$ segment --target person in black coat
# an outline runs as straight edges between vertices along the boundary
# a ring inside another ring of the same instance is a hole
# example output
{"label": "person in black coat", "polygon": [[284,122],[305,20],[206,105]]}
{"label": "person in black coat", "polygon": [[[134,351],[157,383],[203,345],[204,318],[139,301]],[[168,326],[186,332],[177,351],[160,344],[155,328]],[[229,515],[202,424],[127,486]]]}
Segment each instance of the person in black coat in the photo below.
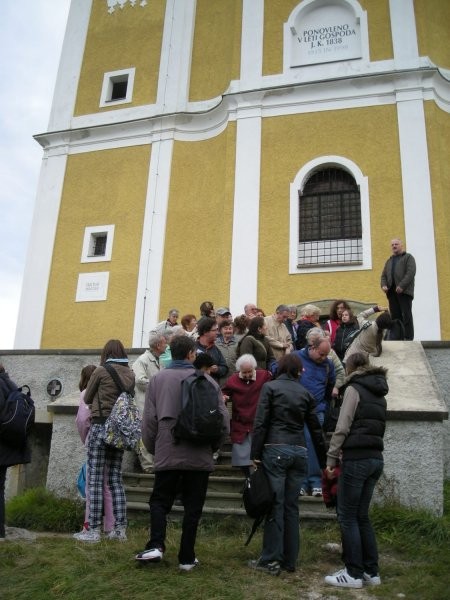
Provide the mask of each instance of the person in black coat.
{"label": "person in black coat", "polygon": [[359,324],[357,319],[350,308],[342,311],[341,318],[341,323],[335,334],[335,339],[333,344],[333,348],[341,361],[343,361],[347,348],[349,347],[351,334],[359,330]]}
{"label": "person in black coat", "polygon": [[[31,454],[28,439],[21,448],[12,447],[0,438],[0,542],[5,540],[5,485],[7,468],[14,465],[21,464],[25,464],[31,462]],[[2,364],[0,364],[0,416],[4,409],[9,393],[17,388],[16,384],[10,379]]]}
{"label": "person in black coat", "polygon": [[249,563],[250,567],[271,575],[278,575],[282,569],[291,572],[296,570],[300,542],[298,494],[301,484],[307,473],[307,453],[304,427],[307,423],[320,465],[324,468],[326,461],[325,439],[315,410],[316,402],[314,398],[298,380],[303,367],[301,360],[296,354],[288,354],[280,359],[278,366],[278,376],[276,380],[263,384],[254,422],[251,456],[255,466],[264,468],[274,493],[274,505],[264,524],[263,546],[260,558]]}

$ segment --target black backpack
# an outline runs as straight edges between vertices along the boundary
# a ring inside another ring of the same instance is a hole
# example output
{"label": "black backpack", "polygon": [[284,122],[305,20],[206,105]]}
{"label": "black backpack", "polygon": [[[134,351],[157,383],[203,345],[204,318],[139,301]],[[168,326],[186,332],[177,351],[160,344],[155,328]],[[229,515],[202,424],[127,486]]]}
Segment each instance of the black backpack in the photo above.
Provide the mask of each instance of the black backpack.
{"label": "black backpack", "polygon": [[0,414],[0,440],[13,448],[22,449],[34,423],[35,419],[35,406],[31,394],[29,386],[25,385],[19,388],[14,385],[9,387],[4,381],[0,380],[1,387],[6,400],[3,409]]}
{"label": "black backpack", "polygon": [[223,433],[223,418],[219,408],[220,397],[217,388],[205,375],[202,371],[196,371],[181,382],[181,409],[172,432],[175,442],[185,441],[197,445],[211,445],[213,450],[217,450],[220,445]]}
{"label": "black backpack", "polygon": [[274,495],[269,481],[263,467],[261,466],[251,473],[251,475],[245,481],[243,492],[243,502],[245,510],[248,516],[254,520],[250,534],[245,544],[247,547],[258,527],[271,510],[274,502]]}

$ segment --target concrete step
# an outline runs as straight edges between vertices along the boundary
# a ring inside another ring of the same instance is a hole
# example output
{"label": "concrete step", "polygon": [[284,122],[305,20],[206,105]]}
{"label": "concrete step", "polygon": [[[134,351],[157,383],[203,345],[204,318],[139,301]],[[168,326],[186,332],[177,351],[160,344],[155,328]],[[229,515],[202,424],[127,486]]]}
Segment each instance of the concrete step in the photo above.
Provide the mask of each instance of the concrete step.
{"label": "concrete step", "polygon": [[[243,475],[237,475],[234,469],[235,476],[217,474],[216,471],[210,476],[204,510],[204,514],[215,515],[231,515],[246,516],[242,501],[242,491],[244,483]],[[153,489],[154,474],[148,474],[127,472],[123,474],[124,485],[127,499],[127,506],[130,511],[143,511],[148,512],[148,501]],[[334,511],[327,511],[322,498],[305,497],[299,497],[300,519],[328,520],[336,518]],[[175,514],[184,512],[182,506],[176,504],[171,511]]]}
{"label": "concrete step", "polygon": [[[205,503],[203,510],[203,515],[212,516],[235,516],[249,519],[251,521],[243,508],[223,507],[217,507],[209,506]],[[332,521],[336,520],[336,516],[334,512],[321,512],[306,510],[304,510],[301,506],[299,514],[300,521]],[[128,512],[134,513],[138,512],[141,516],[149,512],[149,507],[148,503],[127,501],[127,506]],[[181,517],[183,513],[183,507],[180,505],[173,505],[171,513],[171,517]]]}

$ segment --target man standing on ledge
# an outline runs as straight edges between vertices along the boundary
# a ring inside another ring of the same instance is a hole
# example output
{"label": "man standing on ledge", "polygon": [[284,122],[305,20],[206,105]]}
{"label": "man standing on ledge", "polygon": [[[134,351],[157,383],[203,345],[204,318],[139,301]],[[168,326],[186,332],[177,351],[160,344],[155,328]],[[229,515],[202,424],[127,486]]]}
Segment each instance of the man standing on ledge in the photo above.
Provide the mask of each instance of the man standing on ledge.
{"label": "man standing on ledge", "polygon": [[414,285],[416,270],[415,258],[404,250],[403,243],[400,239],[394,239],[391,241],[392,255],[386,262],[381,275],[381,288],[386,293],[389,304],[389,309],[392,319],[398,319],[402,321],[405,329],[405,340],[414,340],[414,329],[412,313],[412,303],[414,295]]}

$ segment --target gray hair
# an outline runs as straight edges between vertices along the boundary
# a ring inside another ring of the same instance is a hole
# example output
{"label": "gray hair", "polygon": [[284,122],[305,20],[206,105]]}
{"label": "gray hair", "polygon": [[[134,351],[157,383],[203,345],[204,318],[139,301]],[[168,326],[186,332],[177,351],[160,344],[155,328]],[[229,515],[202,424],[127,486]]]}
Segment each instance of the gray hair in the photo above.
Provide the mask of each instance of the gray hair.
{"label": "gray hair", "polygon": [[285,311],[289,311],[289,306],[285,304],[280,304],[282,305],[277,306],[276,311],[276,313],[285,312]]}
{"label": "gray hair", "polygon": [[300,312],[301,316],[305,316],[320,315],[321,313],[321,309],[315,305],[311,304],[307,304],[302,308]]}
{"label": "gray hair", "polygon": [[240,372],[242,364],[250,364],[254,370],[257,366],[257,362],[254,356],[250,354],[243,354],[237,359],[236,364],[236,370]]}
{"label": "gray hair", "polygon": [[152,332],[149,334],[149,338],[148,345],[150,349],[155,349],[158,344],[161,340],[161,339],[165,339],[165,335],[160,332]]}
{"label": "gray hair", "polygon": [[174,326],[169,328],[165,330],[163,334],[167,342],[171,340],[175,337],[182,335],[186,335],[186,331],[184,329],[182,325],[176,325]]}
{"label": "gray hair", "polygon": [[316,346],[316,340],[320,340],[319,343],[324,339],[328,339],[326,334],[324,330],[319,327],[313,327],[308,330],[306,334],[306,340],[308,345],[312,345]]}

